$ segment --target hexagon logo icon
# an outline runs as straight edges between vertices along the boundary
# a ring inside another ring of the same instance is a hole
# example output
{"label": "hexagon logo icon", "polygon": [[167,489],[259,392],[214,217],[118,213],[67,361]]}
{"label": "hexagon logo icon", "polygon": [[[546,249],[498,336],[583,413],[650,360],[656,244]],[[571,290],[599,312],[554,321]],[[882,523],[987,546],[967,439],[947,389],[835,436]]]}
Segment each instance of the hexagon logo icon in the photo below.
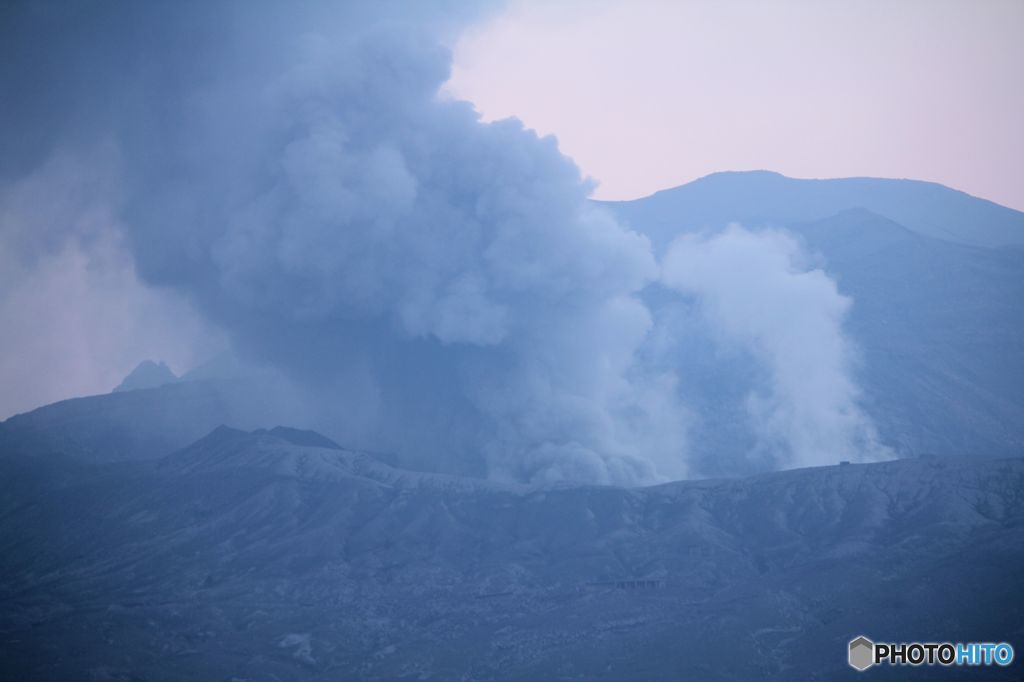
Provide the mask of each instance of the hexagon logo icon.
{"label": "hexagon logo icon", "polygon": [[873,665],[873,653],[874,645],[872,641],[863,636],[859,636],[849,642],[849,648],[848,661],[850,666],[859,671],[863,671]]}

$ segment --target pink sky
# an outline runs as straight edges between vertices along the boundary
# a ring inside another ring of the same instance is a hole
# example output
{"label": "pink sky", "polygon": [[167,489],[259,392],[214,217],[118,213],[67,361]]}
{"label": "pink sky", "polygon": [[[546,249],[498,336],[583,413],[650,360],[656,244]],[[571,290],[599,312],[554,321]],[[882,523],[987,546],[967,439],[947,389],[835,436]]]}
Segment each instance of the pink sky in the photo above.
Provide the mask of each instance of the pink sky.
{"label": "pink sky", "polygon": [[563,150],[600,184],[595,196],[608,199],[636,198],[720,170],[769,169],[797,177],[877,176],[914,178],[939,182],[1018,209],[1024,205],[1024,0],[860,0],[856,2],[721,0],[568,0],[556,3],[520,0],[499,16],[467,33],[456,47],[451,93],[474,102],[488,120],[515,115],[542,133],[555,133]]}

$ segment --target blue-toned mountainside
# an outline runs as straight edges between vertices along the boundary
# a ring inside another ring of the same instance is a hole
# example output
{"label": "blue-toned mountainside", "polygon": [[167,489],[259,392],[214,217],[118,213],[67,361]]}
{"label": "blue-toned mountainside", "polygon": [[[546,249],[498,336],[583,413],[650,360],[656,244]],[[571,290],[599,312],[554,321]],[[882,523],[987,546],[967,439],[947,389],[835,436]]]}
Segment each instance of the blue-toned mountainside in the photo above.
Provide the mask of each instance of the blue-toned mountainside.
{"label": "blue-toned mountainside", "polygon": [[[661,253],[678,234],[717,230],[734,221],[752,228],[780,228],[795,233],[853,303],[846,328],[859,353],[859,379],[864,392],[864,406],[886,443],[905,454],[925,453],[1017,456],[1024,452],[1024,246],[1024,214],[939,185],[914,181],[861,178],[837,180],[798,180],[767,172],[720,173],[636,201],[603,203],[632,228],[649,236]],[[714,350],[697,345],[681,358],[681,374],[691,382],[688,398],[701,418],[694,447],[709,454],[724,448],[743,449],[742,437],[729,441],[729,426],[742,418],[723,409],[718,396],[741,381],[747,368],[723,363]]]}
{"label": "blue-toned mountainside", "polygon": [[[115,393],[61,401],[0,422],[0,680],[336,680],[473,679],[815,680],[860,679],[846,664],[846,644],[858,634],[877,640],[955,640],[1024,642],[1024,342],[1024,247],[965,243],[971,221],[987,221],[992,205],[952,192],[968,221],[940,222],[944,204],[901,214],[866,196],[767,202],[748,187],[766,181],[813,193],[826,186],[764,174],[724,174],[643,200],[611,206],[633,228],[649,233],[662,251],[675,234],[715,228],[733,220],[784,228],[797,236],[854,301],[845,329],[859,348],[864,405],[887,443],[910,458],[642,487],[526,486],[396,467],[396,459],[353,449],[333,432],[313,432],[308,414],[286,414],[271,385],[224,358],[176,379],[151,362]],[[653,286],[643,293],[651,307],[676,306],[692,317],[682,330],[681,389],[694,412],[690,453],[714,473],[714,462],[743,460],[742,399],[752,364],[720,352],[685,298]],[[1010,669],[941,671],[957,679],[1020,679],[1020,661]],[[879,679],[932,679],[934,669],[866,672]],[[902,201],[913,204],[919,185],[860,180],[852,186],[911,187]],[[983,234],[1013,235],[1010,218]]]}
{"label": "blue-toned mountainside", "polygon": [[[646,680],[854,679],[845,661],[846,641],[861,633],[877,639],[974,639],[1021,642],[1024,628],[1024,460],[930,458],[799,470],[740,479],[674,483],[650,488],[530,488],[396,469],[360,453],[308,444],[313,436],[289,430],[247,432],[221,427],[190,446],[156,461],[96,465],[0,441],[0,656],[7,679],[224,680],[573,679]],[[999,671],[963,671],[957,678],[999,679]],[[873,670],[879,679],[907,679],[908,671]],[[919,670],[908,677],[925,679],[935,671]]]}
{"label": "blue-toned mountainside", "polygon": [[253,401],[241,402],[247,392],[245,382],[205,380],[165,384],[159,387],[136,390],[115,391],[109,394],[69,399],[14,416],[0,424],[0,431],[8,434],[6,443],[23,442],[33,449],[64,453],[82,461],[98,463],[157,458],[183,447],[224,422],[253,429],[274,422],[274,414],[250,406]]}
{"label": "blue-toned mountainside", "polygon": [[738,222],[750,227],[807,222],[829,217],[850,208],[861,208],[886,217],[921,235],[967,245],[992,247],[1024,244],[1024,213],[967,194],[938,184],[920,181],[872,178],[798,179],[767,171],[714,173],[682,186],[658,192],[648,197],[632,201],[602,202],[639,230],[650,236],[657,246],[664,247],[678,232]]}
{"label": "blue-toned mountainside", "polygon": [[170,370],[164,362],[157,363],[150,360],[146,360],[139,364],[118,386],[114,388],[112,392],[119,392],[155,388],[177,381],[178,377]]}

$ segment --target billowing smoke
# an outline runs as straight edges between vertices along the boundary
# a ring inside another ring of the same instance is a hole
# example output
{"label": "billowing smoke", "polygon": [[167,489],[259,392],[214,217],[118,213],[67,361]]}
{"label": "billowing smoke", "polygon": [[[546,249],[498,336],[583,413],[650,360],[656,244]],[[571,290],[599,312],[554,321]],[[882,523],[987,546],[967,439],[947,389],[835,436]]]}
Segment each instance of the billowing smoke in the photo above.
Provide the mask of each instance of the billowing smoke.
{"label": "billowing smoke", "polygon": [[[90,3],[71,6],[39,4],[8,9],[7,81],[16,82],[30,63],[59,95],[41,98],[28,93],[3,124],[33,130],[40,121],[52,131],[13,146],[0,174],[16,178],[58,154],[78,155],[117,179],[108,197],[123,242],[142,281],[184,297],[249,360],[278,368],[300,387],[312,424],[353,445],[397,452],[406,464],[528,481],[650,482],[688,475],[687,434],[693,417],[683,404],[680,378],[644,291],[659,280],[702,300],[724,335],[743,339],[771,369],[776,389],[750,397],[750,412],[765,443],[791,451],[794,464],[853,450],[863,426],[839,325],[847,303],[821,273],[794,274],[787,241],[766,236],[767,257],[753,256],[742,232],[708,242],[681,241],[660,271],[647,238],[624,228],[587,201],[591,187],[551,138],[539,138],[515,120],[482,123],[470,104],[439,95],[451,62],[446,42],[487,7],[465,3]],[[46,229],[82,241],[94,232],[87,226],[48,224]],[[802,376],[800,362],[812,362],[817,377]]]}
{"label": "billowing smoke", "polygon": [[734,225],[715,235],[688,235],[678,238],[670,247],[662,265],[662,282],[679,292],[696,297],[720,343],[739,345],[753,354],[767,370],[768,380],[761,390],[751,390],[746,399],[747,416],[758,439],[752,456],[775,459],[775,464],[803,466],[884,457],[872,424],[859,407],[860,394],[852,376],[855,354],[841,327],[851,303],[821,269],[809,269],[797,242],[782,232],[770,231],[755,233]]}

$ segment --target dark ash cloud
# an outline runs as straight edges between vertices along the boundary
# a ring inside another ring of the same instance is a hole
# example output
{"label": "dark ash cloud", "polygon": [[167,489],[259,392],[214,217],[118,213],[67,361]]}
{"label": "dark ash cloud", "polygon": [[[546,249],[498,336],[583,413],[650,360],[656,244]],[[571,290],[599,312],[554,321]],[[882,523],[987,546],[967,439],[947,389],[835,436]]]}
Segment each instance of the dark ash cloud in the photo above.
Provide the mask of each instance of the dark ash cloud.
{"label": "dark ash cloud", "polygon": [[[6,8],[4,90],[23,94],[0,122],[24,135],[9,143],[1,173],[10,183],[63,156],[114,179],[99,195],[112,215],[101,227],[76,221],[11,222],[1,235],[25,260],[58,252],[68,243],[87,244],[113,229],[144,284],[184,299],[251,361],[274,367],[293,382],[311,419],[338,439],[361,446],[398,451],[408,464],[522,480],[644,483],[686,476],[688,411],[680,398],[678,373],[654,334],[659,324],[641,293],[662,275],[648,242],[587,202],[592,186],[550,138],[541,138],[514,119],[483,124],[471,105],[439,95],[451,67],[447,45],[462,26],[494,8],[464,3],[127,3],[99,1],[79,4],[19,4]],[[724,288],[684,277],[701,269],[677,253],[666,268],[666,282],[721,305]],[[765,423],[794,408],[798,421],[834,418],[800,411],[806,396],[797,387],[772,394]],[[819,442],[787,436],[773,446],[792,450],[791,463],[810,463]],[[774,369],[783,362],[771,344],[755,349]],[[772,279],[784,261],[765,262],[765,281]],[[727,331],[736,323],[727,313],[719,320]],[[848,409],[841,400],[822,409]]]}

